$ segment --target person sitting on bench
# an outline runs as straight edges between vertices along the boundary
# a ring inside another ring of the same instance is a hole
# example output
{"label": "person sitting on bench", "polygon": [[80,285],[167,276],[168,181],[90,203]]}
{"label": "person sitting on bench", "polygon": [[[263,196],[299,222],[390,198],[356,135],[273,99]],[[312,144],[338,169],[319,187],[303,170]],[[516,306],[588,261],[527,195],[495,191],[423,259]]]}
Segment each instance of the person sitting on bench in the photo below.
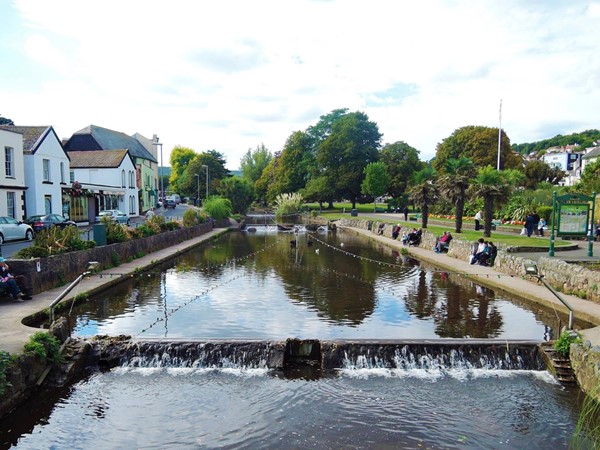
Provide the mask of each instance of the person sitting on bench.
{"label": "person sitting on bench", "polygon": [[450,232],[444,232],[444,233],[439,239],[434,248],[435,253],[440,253],[444,251],[445,250],[447,251],[449,247],[450,241],[452,240],[452,236]]}
{"label": "person sitting on bench", "polygon": [[0,257],[0,290],[3,290],[11,295],[14,300],[21,301],[25,299],[31,299],[31,295],[22,291],[26,285],[26,278],[22,275],[13,276],[9,271],[9,268],[5,258]]}

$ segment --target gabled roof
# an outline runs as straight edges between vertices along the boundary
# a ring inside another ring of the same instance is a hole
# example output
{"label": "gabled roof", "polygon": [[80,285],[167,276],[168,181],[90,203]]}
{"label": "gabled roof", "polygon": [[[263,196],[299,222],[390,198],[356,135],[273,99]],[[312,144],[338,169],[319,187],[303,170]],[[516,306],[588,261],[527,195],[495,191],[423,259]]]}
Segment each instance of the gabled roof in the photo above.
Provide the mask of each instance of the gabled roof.
{"label": "gabled roof", "polygon": [[119,150],[106,150],[84,151],[69,151],[68,153],[70,157],[70,168],[118,168],[121,164],[124,158],[129,156],[127,149],[123,149]]}
{"label": "gabled roof", "polygon": [[19,133],[23,135],[23,150],[24,154],[35,154],[35,153],[41,144],[49,134],[53,134],[60,145],[64,152],[65,150],[61,142],[52,126],[18,126],[2,125],[0,128],[5,130]]}
{"label": "gabled roof", "polygon": [[149,151],[136,139],[123,133],[93,125],[88,126],[72,135],[65,145],[66,151],[86,151],[111,150],[127,149],[132,157],[144,159],[159,163]]}
{"label": "gabled roof", "polygon": [[600,146],[598,147],[596,147],[591,150],[585,155],[582,157],[585,159],[596,158],[600,156]]}

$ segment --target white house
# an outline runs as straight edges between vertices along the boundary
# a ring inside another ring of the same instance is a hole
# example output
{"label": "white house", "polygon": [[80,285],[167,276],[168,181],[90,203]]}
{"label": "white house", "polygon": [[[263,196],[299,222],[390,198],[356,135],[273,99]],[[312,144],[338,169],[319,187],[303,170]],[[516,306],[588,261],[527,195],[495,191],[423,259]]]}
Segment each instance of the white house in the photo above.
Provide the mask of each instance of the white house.
{"label": "white house", "polygon": [[582,172],[584,171],[586,166],[591,163],[596,161],[600,156],[600,146],[596,146],[598,147],[593,147],[589,149],[582,159]]}
{"label": "white house", "polygon": [[2,129],[0,127],[0,160],[1,164],[0,169],[0,216],[8,216],[20,220],[25,219],[25,193],[27,189],[25,182],[24,167],[23,144],[23,135],[15,131]]}
{"label": "white house", "polygon": [[67,186],[67,179],[69,168],[69,159],[57,135],[52,126],[1,126],[3,130],[13,131],[21,134],[24,159],[25,181],[27,188],[25,195],[25,212],[26,216],[55,213],[54,214],[67,215],[69,198],[63,191]]}
{"label": "white house", "polygon": [[72,184],[72,206],[71,210],[75,220],[88,220],[92,223],[96,215],[101,211],[109,209],[118,209],[131,216],[139,215],[138,189],[136,183],[136,166],[128,150],[72,151],[68,152],[71,162],[70,180]]}

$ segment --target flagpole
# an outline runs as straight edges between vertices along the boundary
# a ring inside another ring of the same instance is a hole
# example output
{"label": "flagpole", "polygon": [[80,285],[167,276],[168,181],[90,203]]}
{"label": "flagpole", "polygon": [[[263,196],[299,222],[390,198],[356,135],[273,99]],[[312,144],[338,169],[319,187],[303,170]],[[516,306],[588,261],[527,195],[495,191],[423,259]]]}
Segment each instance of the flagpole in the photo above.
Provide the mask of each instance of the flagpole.
{"label": "flagpole", "polygon": [[501,152],[502,129],[502,121],[501,123],[502,117],[502,99],[500,100],[499,119],[499,125],[498,146],[497,167],[498,172],[500,170]]}

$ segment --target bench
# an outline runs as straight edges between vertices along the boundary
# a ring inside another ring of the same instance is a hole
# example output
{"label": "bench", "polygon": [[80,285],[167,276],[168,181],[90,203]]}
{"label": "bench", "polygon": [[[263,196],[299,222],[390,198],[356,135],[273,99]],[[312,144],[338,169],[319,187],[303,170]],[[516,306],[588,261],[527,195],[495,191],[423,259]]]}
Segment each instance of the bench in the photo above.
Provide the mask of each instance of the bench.
{"label": "bench", "polygon": [[419,213],[409,217],[409,221],[419,221],[417,220],[421,219],[421,214]]}

